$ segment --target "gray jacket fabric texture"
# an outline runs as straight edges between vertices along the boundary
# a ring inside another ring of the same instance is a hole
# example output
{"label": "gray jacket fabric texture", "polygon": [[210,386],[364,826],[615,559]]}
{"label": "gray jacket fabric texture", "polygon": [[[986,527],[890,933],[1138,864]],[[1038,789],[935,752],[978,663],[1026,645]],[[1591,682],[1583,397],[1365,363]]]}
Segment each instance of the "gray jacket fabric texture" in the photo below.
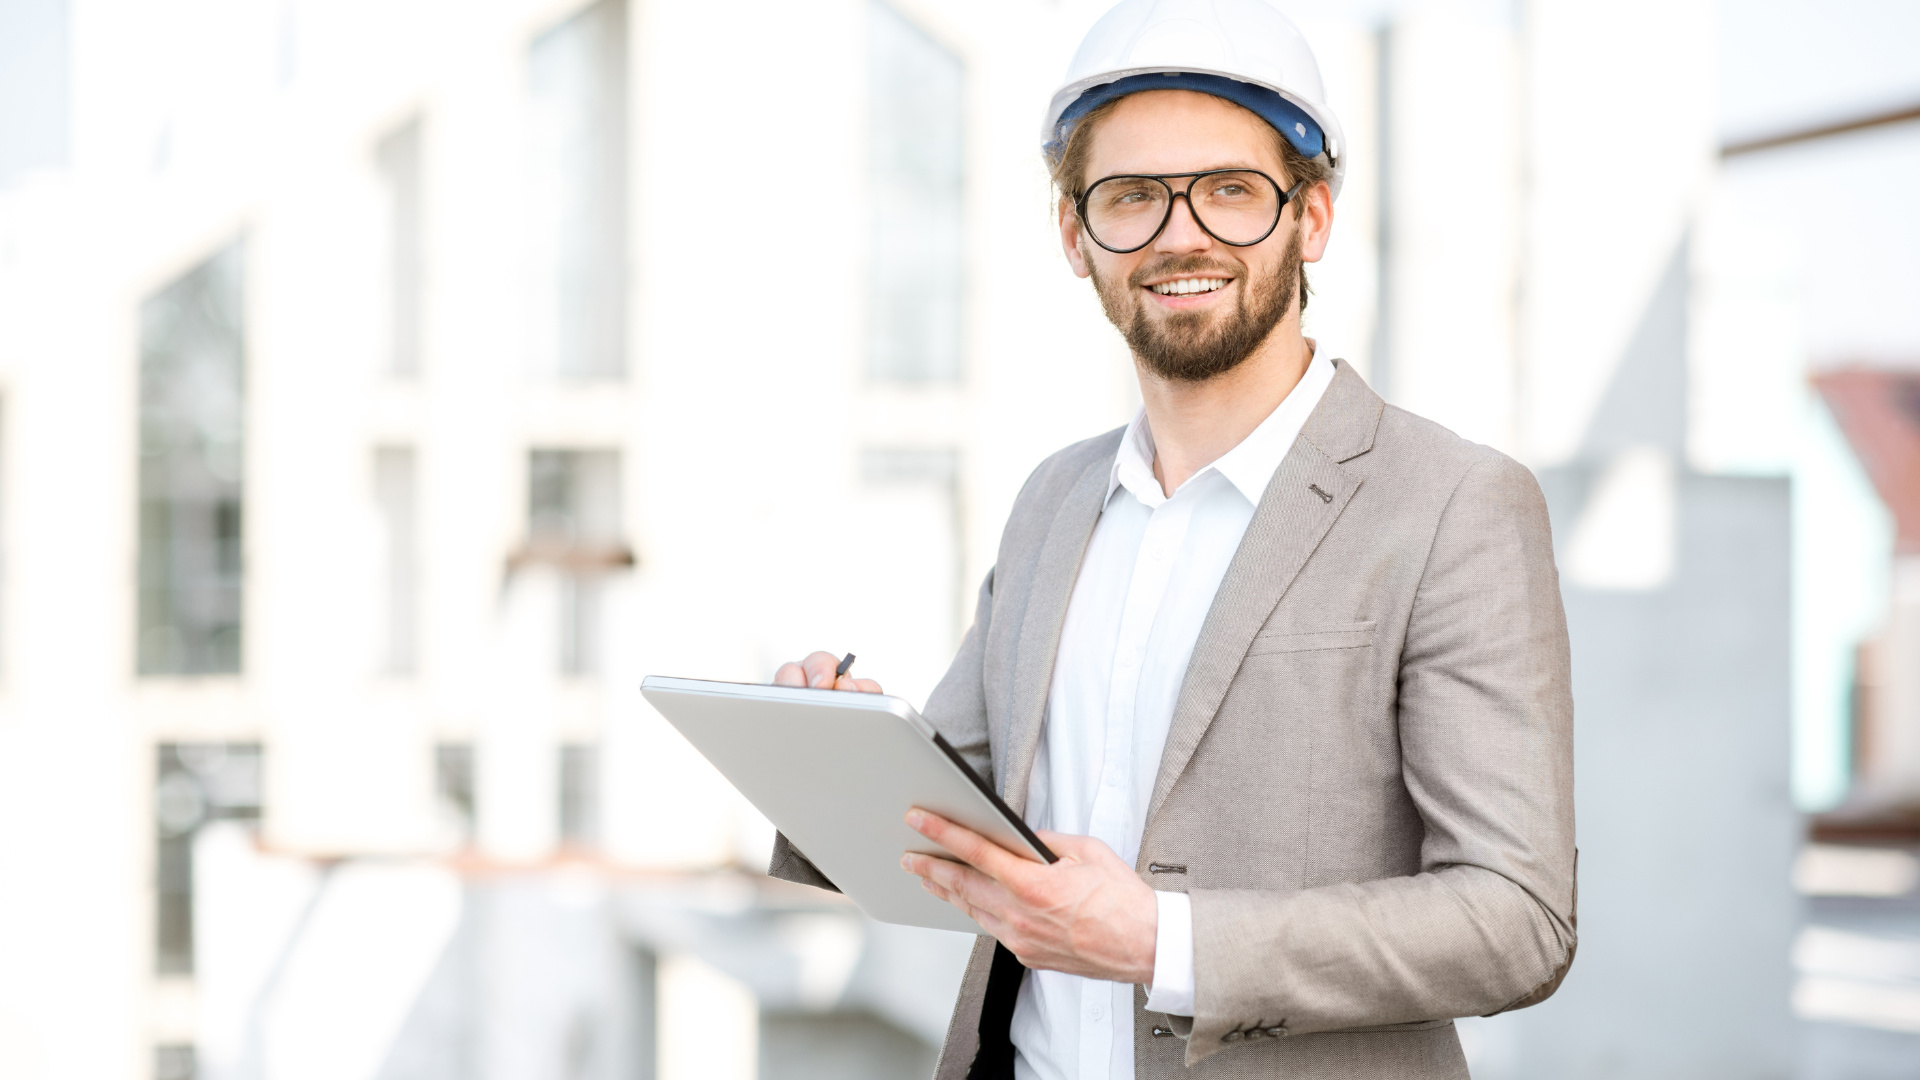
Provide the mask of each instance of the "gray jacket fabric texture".
{"label": "gray jacket fabric texture", "polygon": [[[1135,1076],[1235,1080],[1278,1076],[1335,1080],[1468,1076],[1452,1018],[1497,1013],[1545,1000],[1565,976],[1577,946],[1569,647],[1544,499],[1532,474],[1513,460],[1386,403],[1344,362],[1269,484],[1209,610],[1185,676],[1157,775],[1136,869],[1152,887],[1191,895],[1196,993],[1192,1020],[1148,1013],[1136,987]],[[1017,812],[1023,811],[1068,599],[1104,497],[1121,430],[1063,449],[1037,468],[1017,498],[969,633],[923,713]],[[982,936],[967,970],[935,1078],[963,1080],[981,1044],[980,1020],[996,943]],[[774,876],[831,887],[782,837],[775,843]]]}

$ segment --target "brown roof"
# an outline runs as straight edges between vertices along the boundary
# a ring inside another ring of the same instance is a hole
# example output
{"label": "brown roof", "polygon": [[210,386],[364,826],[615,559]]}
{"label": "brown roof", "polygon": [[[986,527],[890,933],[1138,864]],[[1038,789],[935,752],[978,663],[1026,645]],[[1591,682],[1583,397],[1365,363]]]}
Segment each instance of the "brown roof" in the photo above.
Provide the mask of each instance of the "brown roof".
{"label": "brown roof", "polygon": [[1895,521],[1897,551],[1920,554],[1920,373],[1865,370],[1830,371],[1812,379]]}

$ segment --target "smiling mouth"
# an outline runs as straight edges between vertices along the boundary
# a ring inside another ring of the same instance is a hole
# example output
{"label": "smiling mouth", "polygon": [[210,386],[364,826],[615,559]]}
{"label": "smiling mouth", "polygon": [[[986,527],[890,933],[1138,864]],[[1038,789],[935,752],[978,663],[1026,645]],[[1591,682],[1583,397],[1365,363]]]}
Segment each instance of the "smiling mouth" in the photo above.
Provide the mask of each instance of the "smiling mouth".
{"label": "smiling mouth", "polygon": [[1159,295],[1168,296],[1181,296],[1201,294],[1216,291],[1228,285],[1232,278],[1194,277],[1177,279],[1148,286],[1151,291]]}

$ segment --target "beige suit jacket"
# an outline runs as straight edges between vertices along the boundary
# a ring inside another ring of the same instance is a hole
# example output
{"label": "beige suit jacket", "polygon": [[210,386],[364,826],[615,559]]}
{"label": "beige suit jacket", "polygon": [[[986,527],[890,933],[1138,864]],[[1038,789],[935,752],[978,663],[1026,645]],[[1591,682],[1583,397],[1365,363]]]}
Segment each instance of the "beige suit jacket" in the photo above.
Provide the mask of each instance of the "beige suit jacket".
{"label": "beige suit jacket", "polygon": [[[1467,1076],[1451,1018],[1504,1011],[1542,1001],[1562,980],[1575,952],[1575,868],[1568,643],[1544,500],[1530,471],[1508,458],[1385,403],[1344,363],[1268,486],[1214,600],[1189,663],[1154,788],[1136,870],[1152,887],[1191,895],[1196,991],[1192,1023],[1144,1011],[1145,991],[1136,989],[1136,1077],[1387,1078]],[[1060,451],[1037,469],[1016,500],[971,630],[924,713],[1018,812],[1023,810],[1066,609],[1122,434],[1118,430]],[[996,942],[982,937],[969,964],[936,1077],[963,1080],[975,1058]],[[782,839],[774,856],[777,876],[826,884]]]}

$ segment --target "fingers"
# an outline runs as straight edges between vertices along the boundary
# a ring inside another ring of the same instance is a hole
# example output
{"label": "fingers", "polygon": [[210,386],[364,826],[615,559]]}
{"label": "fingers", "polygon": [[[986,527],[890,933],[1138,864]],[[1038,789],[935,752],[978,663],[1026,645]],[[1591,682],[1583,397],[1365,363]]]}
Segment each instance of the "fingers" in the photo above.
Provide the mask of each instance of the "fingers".
{"label": "fingers", "polygon": [[1006,881],[1018,877],[1022,869],[1032,865],[1029,861],[1011,853],[976,833],[930,812],[914,808],[905,815],[907,823],[923,835],[944,847],[969,865],[997,881]]}
{"label": "fingers", "polygon": [[884,693],[878,681],[837,673],[841,658],[825,651],[815,651],[801,661],[783,663],[777,670],[772,681],[775,685],[860,692],[877,694]]}
{"label": "fingers", "polygon": [[1118,857],[1107,844],[1093,837],[1058,833],[1048,830],[1038,830],[1036,834],[1048,848],[1061,858],[1081,862],[1092,862],[1110,860],[1118,861]]}
{"label": "fingers", "polygon": [[953,904],[985,927],[990,919],[997,919],[993,912],[1010,908],[1015,902],[1013,895],[1002,885],[970,866],[933,856],[909,852],[900,861],[903,868],[921,877],[925,889],[938,898]]}
{"label": "fingers", "polygon": [[908,851],[903,856],[901,862],[902,868],[947,891],[958,889],[963,874],[967,868],[950,860]]}
{"label": "fingers", "polygon": [[964,896],[948,891],[929,879],[922,878],[923,888],[938,899],[948,902],[977,923],[992,936],[1004,942],[1011,939],[1011,926],[991,910],[974,905]]}
{"label": "fingers", "polygon": [[962,896],[941,886],[933,878],[921,878],[923,889],[936,898],[950,904],[977,922],[989,917],[986,913],[972,905]]}
{"label": "fingers", "polygon": [[811,688],[822,689],[834,688],[837,679],[836,670],[840,662],[840,658],[824,651],[817,651],[808,655],[801,663],[806,675],[806,685]]}
{"label": "fingers", "polygon": [[1040,830],[1035,833],[1060,860],[1060,864],[1077,864],[1084,867],[1098,868],[1101,872],[1135,876],[1134,868],[1128,864],[1105,842],[1093,837],[1057,833],[1047,830]]}

